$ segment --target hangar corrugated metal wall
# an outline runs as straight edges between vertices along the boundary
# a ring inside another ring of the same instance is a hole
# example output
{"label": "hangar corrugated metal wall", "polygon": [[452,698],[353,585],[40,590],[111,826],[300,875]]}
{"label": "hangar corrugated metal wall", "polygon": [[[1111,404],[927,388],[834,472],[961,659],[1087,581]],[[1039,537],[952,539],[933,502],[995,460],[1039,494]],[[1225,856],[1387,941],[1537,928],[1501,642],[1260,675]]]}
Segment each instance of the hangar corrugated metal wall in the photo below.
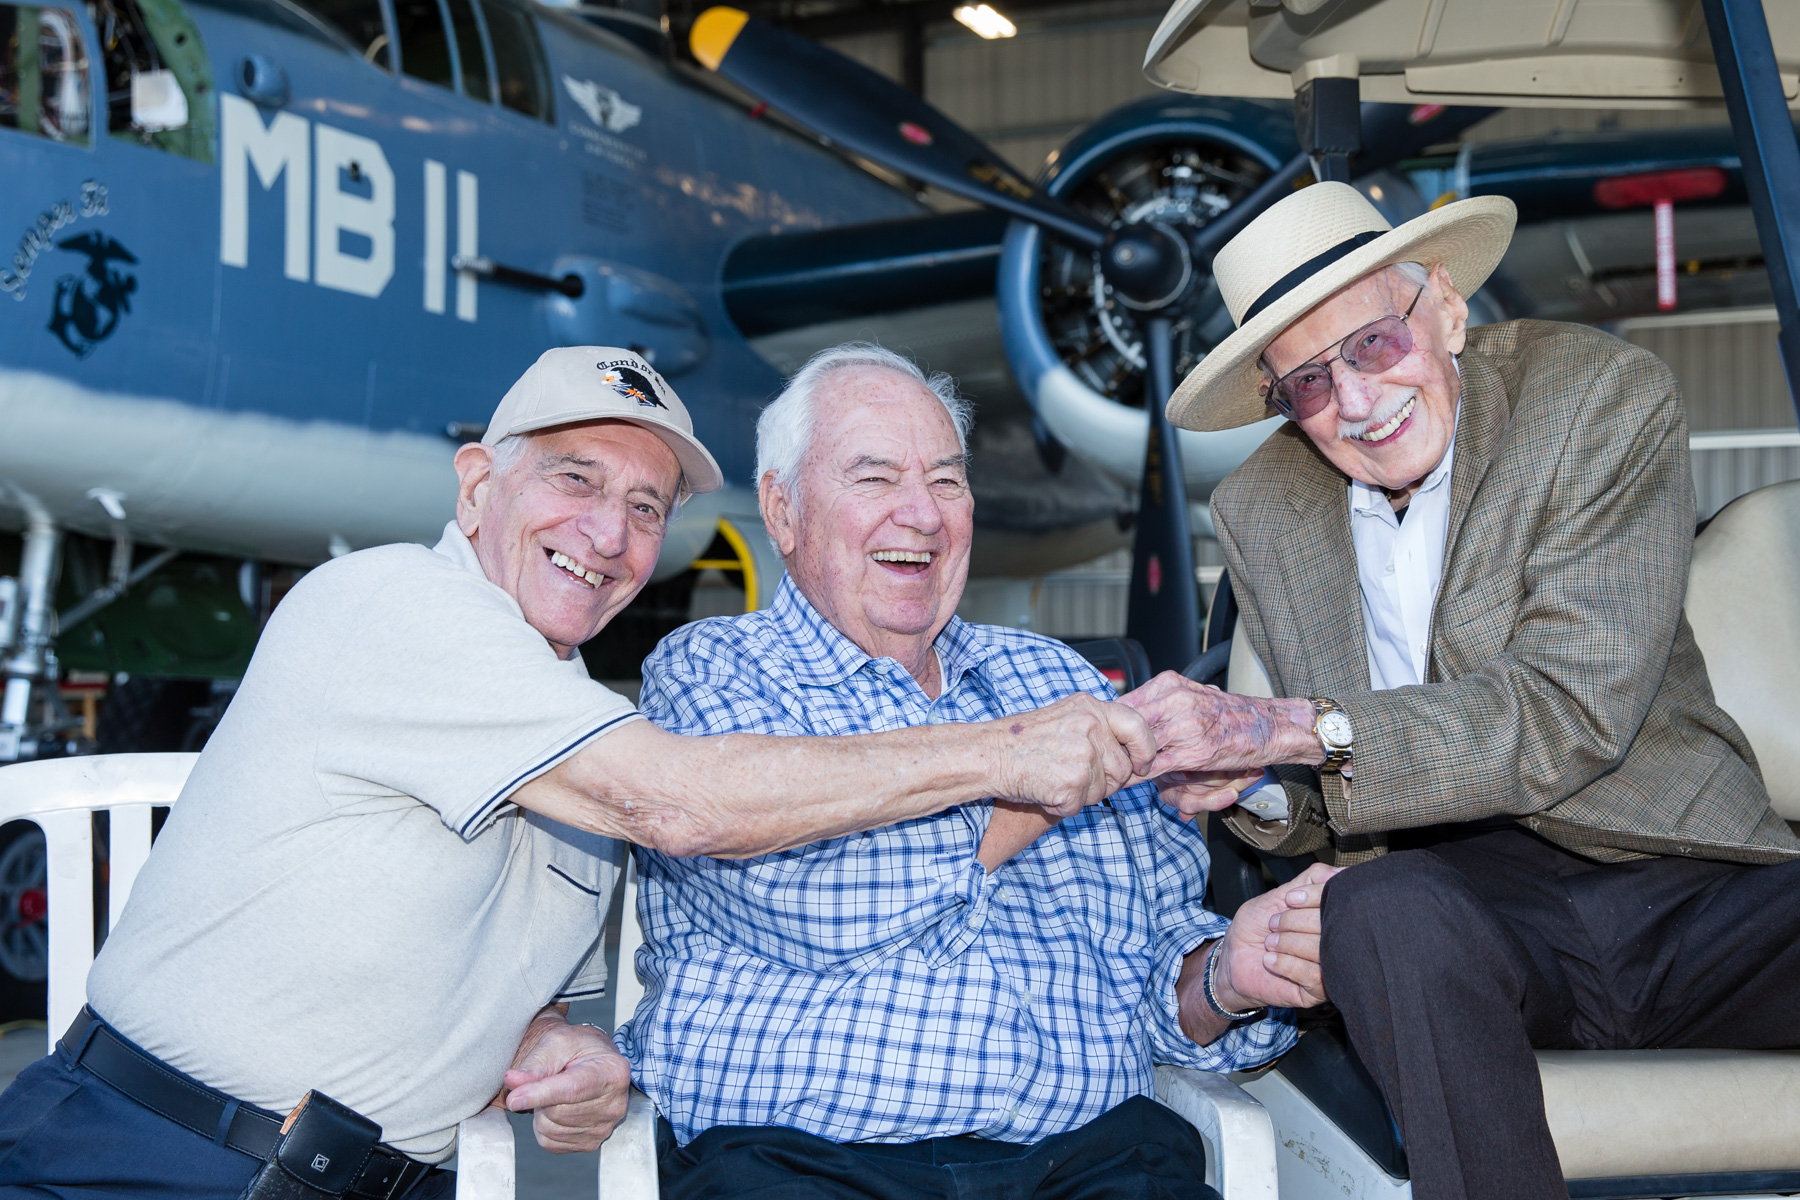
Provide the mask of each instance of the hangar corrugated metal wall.
{"label": "hangar corrugated metal wall", "polygon": [[1670,365],[1680,383],[1689,417],[1692,461],[1699,516],[1708,518],[1736,496],[1777,481],[1800,479],[1800,435],[1777,348],[1778,323],[1773,307],[1647,316],[1619,321],[1614,330],[1621,336],[1652,351]]}
{"label": "hangar corrugated metal wall", "polygon": [[[1120,104],[1157,91],[1142,75],[1141,64],[1145,48],[1167,4],[1120,1],[1058,7],[1052,15],[1020,14],[1018,36],[986,42],[953,23],[929,26],[926,32],[925,98],[982,138],[1028,176],[1035,177],[1049,153],[1076,129]],[[901,39],[896,32],[825,40],[830,46],[896,79],[901,77]]]}
{"label": "hangar corrugated metal wall", "polygon": [[[1024,14],[1016,38],[987,42],[950,23],[927,29],[924,78],[927,99],[985,139],[1026,174],[1036,176],[1048,154],[1074,130],[1124,102],[1155,92],[1141,74],[1142,51],[1167,5],[1127,2],[1061,7],[1050,15]],[[1682,386],[1694,437],[1692,457],[1699,514],[1708,517],[1735,496],[1772,482],[1800,477],[1800,438],[1776,347],[1773,310],[1755,309],[1629,318],[1611,326],[1618,335],[1646,347],[1669,362]],[[1069,638],[1112,636],[1123,633],[1128,557],[1122,553],[1047,576],[1035,591],[1034,628]],[[1468,131],[1467,140],[1496,141],[1567,132],[1721,124],[1723,110],[1668,111],[1520,109],[1502,112]],[[898,80],[901,72],[901,41],[895,32],[829,40],[830,45]],[[1210,544],[1198,547],[1197,561],[1217,562]]]}

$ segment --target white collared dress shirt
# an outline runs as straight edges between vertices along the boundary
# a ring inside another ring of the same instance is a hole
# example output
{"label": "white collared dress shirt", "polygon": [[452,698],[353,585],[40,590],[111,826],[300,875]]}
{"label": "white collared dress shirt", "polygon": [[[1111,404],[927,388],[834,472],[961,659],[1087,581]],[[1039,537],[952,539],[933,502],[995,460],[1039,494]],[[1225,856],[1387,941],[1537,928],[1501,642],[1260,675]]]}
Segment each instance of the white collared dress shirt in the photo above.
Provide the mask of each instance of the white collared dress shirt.
{"label": "white collared dress shirt", "polygon": [[[1451,441],[1442,460],[1427,476],[1406,507],[1404,520],[1395,512],[1384,490],[1352,479],[1348,485],[1351,531],[1356,559],[1371,686],[1377,691],[1424,682],[1432,614],[1441,582],[1450,511],[1450,484],[1454,455],[1454,426]],[[1260,820],[1287,820],[1287,796],[1272,771],[1265,770],[1263,780],[1245,791],[1238,802]]]}

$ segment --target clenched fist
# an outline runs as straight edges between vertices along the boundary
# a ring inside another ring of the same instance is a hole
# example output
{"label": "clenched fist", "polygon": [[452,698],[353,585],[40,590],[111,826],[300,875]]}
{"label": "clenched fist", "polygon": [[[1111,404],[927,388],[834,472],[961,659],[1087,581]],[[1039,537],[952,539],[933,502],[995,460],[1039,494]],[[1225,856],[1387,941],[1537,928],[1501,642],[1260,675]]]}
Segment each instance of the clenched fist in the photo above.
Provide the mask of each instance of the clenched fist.
{"label": "clenched fist", "polygon": [[626,1114],[630,1085],[629,1065],[605,1032],[589,1025],[569,1025],[559,1010],[552,1008],[538,1014],[527,1031],[494,1104],[514,1112],[534,1111],[533,1131],[541,1147],[554,1153],[583,1152],[596,1150]]}
{"label": "clenched fist", "polygon": [[995,798],[1037,804],[1061,816],[1071,815],[1148,776],[1157,748],[1149,726],[1135,709],[1120,703],[1106,703],[1086,694],[1074,694],[1044,708],[990,723],[1001,751],[1000,776],[1002,787]]}

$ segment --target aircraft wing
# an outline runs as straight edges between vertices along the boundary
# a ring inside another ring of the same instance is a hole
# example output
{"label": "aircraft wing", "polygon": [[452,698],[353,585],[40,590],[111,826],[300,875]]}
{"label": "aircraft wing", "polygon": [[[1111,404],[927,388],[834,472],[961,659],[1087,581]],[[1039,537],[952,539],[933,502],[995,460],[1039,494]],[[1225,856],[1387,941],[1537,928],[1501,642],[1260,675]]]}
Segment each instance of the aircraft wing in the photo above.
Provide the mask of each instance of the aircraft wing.
{"label": "aircraft wing", "polygon": [[832,321],[991,296],[1008,217],[992,210],[980,209],[804,232],[756,236],[738,243],[727,258],[721,283],[727,309],[738,329],[750,337]]}

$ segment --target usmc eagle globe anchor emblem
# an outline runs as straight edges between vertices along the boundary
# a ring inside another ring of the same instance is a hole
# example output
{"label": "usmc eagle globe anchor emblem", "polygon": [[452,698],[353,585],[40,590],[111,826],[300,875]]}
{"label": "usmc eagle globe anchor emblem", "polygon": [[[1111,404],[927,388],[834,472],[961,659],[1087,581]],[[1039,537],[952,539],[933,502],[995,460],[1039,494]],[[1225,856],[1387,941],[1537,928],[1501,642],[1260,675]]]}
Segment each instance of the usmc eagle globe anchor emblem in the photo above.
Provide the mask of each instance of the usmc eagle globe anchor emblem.
{"label": "usmc eagle globe anchor emblem", "polygon": [[115,332],[122,317],[130,312],[130,295],[137,290],[136,276],[117,268],[114,263],[137,264],[137,258],[112,237],[95,231],[58,241],[58,248],[88,256],[88,265],[85,273],[64,275],[57,280],[48,329],[78,358],[86,359],[99,344]]}

